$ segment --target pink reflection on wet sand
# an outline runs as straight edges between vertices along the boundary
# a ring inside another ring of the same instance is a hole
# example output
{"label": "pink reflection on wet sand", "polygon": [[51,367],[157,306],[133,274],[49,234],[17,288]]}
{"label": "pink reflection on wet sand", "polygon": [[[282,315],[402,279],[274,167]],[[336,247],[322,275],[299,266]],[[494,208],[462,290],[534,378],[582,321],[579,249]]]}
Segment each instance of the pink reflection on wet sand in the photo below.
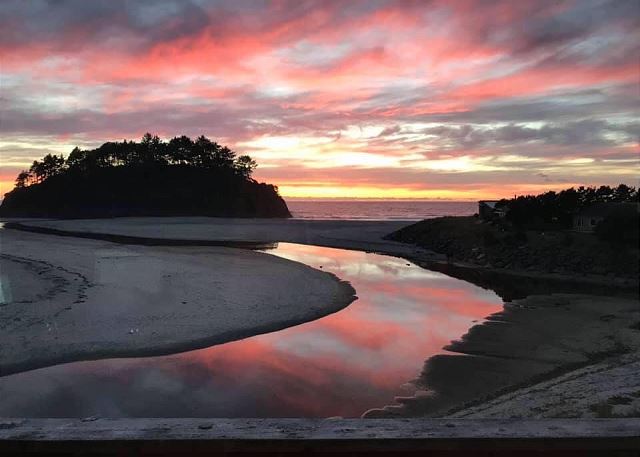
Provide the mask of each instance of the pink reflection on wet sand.
{"label": "pink reflection on wet sand", "polygon": [[[0,379],[0,392],[7,393],[27,381],[39,388],[40,405],[37,414],[61,415],[260,417],[297,417],[358,416],[368,409],[389,404],[396,395],[412,393],[410,387],[400,387],[417,376],[426,358],[443,352],[442,347],[463,335],[474,322],[502,309],[502,302],[496,294],[465,282],[423,269],[398,258],[347,250],[283,243],[268,252],[330,272],[353,284],[359,298],[344,310],[318,320],[276,332],[191,352],[164,357],[109,360],[62,365]],[[29,415],[29,404],[15,402],[7,408],[0,407],[0,415]],[[61,406],[46,408],[46,401],[59,406],[61,392],[74,398],[74,410]],[[92,390],[101,392],[99,401],[91,394]]]}
{"label": "pink reflection on wet sand", "polygon": [[[359,299],[345,310],[315,321],[281,331],[191,353],[187,356],[234,377],[252,376],[271,379],[269,390],[274,397],[309,417],[333,415],[356,416],[371,406],[371,391],[375,392],[380,406],[400,391],[400,386],[416,376],[427,357],[443,352],[442,347],[465,333],[474,320],[480,319],[502,308],[502,302],[495,294],[440,274],[422,269],[401,259],[354,251],[281,243],[278,248],[267,252],[328,271],[353,284]],[[291,395],[291,387],[303,385],[295,390],[296,395]]]}

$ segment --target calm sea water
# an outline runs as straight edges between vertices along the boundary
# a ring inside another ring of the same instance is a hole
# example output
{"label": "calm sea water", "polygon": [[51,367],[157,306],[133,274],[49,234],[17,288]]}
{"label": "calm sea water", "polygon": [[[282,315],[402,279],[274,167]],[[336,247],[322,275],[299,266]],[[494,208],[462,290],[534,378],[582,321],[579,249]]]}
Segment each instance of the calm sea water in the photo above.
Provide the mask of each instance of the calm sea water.
{"label": "calm sea water", "polygon": [[358,299],[345,309],[315,321],[274,332],[204,349],[169,356],[80,362],[55,366],[0,378],[0,417],[325,417],[332,416],[357,417],[369,409],[392,403],[396,395],[408,395],[414,392],[409,386],[400,387],[417,376],[428,357],[443,352],[442,347],[465,333],[473,323],[502,308],[502,300],[494,293],[439,273],[426,270],[399,258],[362,252],[284,243],[267,252],[334,273],[356,287]]}
{"label": "calm sea water", "polygon": [[412,221],[441,216],[456,216],[471,215],[477,212],[477,202],[440,201],[356,200],[288,200],[287,204],[294,218],[309,219],[377,220],[403,220]]}

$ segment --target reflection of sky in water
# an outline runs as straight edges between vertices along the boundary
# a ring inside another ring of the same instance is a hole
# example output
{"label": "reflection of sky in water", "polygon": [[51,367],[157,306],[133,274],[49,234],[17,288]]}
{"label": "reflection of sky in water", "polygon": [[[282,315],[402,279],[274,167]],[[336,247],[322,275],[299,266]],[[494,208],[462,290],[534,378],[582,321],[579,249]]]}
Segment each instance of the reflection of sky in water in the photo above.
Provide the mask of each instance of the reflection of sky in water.
{"label": "reflection of sky in water", "polygon": [[[2,273],[0,266],[0,305],[8,303],[12,300],[11,292],[9,288],[9,282],[6,277]],[[0,229],[4,229],[4,222],[0,222]],[[0,246],[0,254],[1,252],[1,244]]]}
{"label": "reflection of sky in water", "polygon": [[2,273],[0,268],[0,305],[8,304],[11,300],[11,294],[9,288],[9,282],[6,277]]}
{"label": "reflection of sky in water", "polygon": [[289,417],[358,416],[367,409],[391,403],[396,394],[408,394],[399,387],[418,374],[426,358],[440,352],[444,345],[465,333],[474,321],[501,309],[501,301],[494,293],[438,273],[424,270],[401,259],[354,251],[281,243],[277,249],[268,252],[332,272],[353,284],[359,299],[344,310],[316,321],[277,332],[209,348],[170,356],[136,359],[117,359],[61,365],[0,378],[0,417],[42,416],[221,417]]}

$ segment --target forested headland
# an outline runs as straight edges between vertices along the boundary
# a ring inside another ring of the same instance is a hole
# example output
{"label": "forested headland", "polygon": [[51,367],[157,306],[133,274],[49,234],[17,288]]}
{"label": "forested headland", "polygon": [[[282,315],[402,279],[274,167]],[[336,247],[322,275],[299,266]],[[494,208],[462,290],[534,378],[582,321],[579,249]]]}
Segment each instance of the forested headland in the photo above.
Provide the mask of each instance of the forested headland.
{"label": "forested headland", "polygon": [[[638,245],[640,216],[638,210],[638,190],[632,186],[621,184],[615,187],[606,186],[570,188],[557,192],[551,191],[536,195],[527,195],[499,201],[495,204],[496,213],[492,216],[483,218],[478,215],[461,217],[443,217],[424,220],[401,229],[387,236],[388,239],[417,245],[426,249],[446,255],[449,261],[458,261],[490,268],[500,268],[511,271],[566,274],[581,278],[587,275],[598,275],[637,281],[640,255]],[[589,232],[585,232],[574,227],[574,218],[590,208],[605,206],[610,209]]]}
{"label": "forested headland", "polygon": [[276,186],[255,181],[251,175],[258,165],[250,156],[237,154],[229,148],[200,135],[195,141],[186,136],[175,137],[168,142],[148,133],[139,141],[108,142],[93,150],[74,148],[68,156],[48,154],[17,175],[15,188],[5,195],[0,211],[1,216],[38,217],[62,217],[173,216],[192,215],[242,217],[290,217],[289,211]]}

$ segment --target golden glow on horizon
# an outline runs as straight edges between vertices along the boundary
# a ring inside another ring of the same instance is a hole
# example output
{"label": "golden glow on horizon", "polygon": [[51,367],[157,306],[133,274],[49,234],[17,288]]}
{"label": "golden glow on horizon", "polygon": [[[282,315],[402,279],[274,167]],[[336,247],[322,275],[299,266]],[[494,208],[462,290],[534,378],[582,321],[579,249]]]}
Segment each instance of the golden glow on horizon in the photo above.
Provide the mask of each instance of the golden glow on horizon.
{"label": "golden glow on horizon", "polygon": [[[597,161],[588,157],[532,157],[518,154],[446,155],[432,155],[409,150],[383,154],[351,140],[356,134],[375,135],[379,129],[373,126],[370,130],[350,129],[349,134],[333,137],[329,135],[293,136],[260,136],[251,140],[230,145],[236,150],[258,159],[259,165],[255,179],[278,185],[283,198],[308,199],[366,199],[467,200],[509,198],[514,195],[533,194],[575,186],[602,184],[595,178],[605,170],[609,176],[620,176],[621,183],[629,173],[630,167],[637,166],[637,161],[628,159],[606,159]],[[0,156],[0,198],[13,189],[15,178],[20,169],[29,168],[28,156],[20,151],[26,150],[68,154],[72,147],[67,137],[58,143],[5,141],[3,146],[15,148],[15,154]],[[526,173],[530,163],[536,163],[539,183],[515,184],[512,179],[510,184],[501,185],[484,180],[464,183],[462,176],[473,176],[477,173]],[[412,181],[407,184],[400,182],[385,182],[384,170],[388,170],[389,181],[398,176],[398,170],[413,171]],[[430,175],[461,176],[461,183],[442,182],[445,178],[438,178],[437,182],[430,182]],[[573,175],[572,182],[560,179],[570,170]],[[363,179],[364,171],[373,170],[372,179]]]}
{"label": "golden glow on horizon", "polygon": [[279,186],[280,195],[284,198],[307,199],[371,199],[438,200],[438,199],[467,201],[472,200],[510,198],[515,195],[532,194],[540,193],[551,190],[558,190],[577,185],[572,183],[529,185],[510,185],[477,189],[465,189],[459,190],[442,188],[430,189],[420,189],[401,187],[348,186],[335,183],[324,185],[298,185],[292,184]]}
{"label": "golden glow on horizon", "polygon": [[367,186],[348,186],[336,184],[326,186],[316,185],[284,185],[279,187],[280,193],[283,197],[304,198],[345,198],[364,199],[368,198],[379,199],[387,198],[394,199],[437,199],[441,198],[450,199],[459,199],[470,198],[466,192],[444,189],[423,190],[398,187],[390,188],[383,188]]}
{"label": "golden glow on horizon", "polygon": [[507,168],[503,166],[498,166],[486,165],[485,162],[488,162],[491,157],[477,158],[472,158],[468,156],[459,157],[450,159],[441,159],[421,161],[415,164],[416,167],[428,170],[440,172],[453,172],[464,173],[478,171],[493,171],[504,170]]}
{"label": "golden glow on horizon", "polygon": [[[297,184],[292,183],[279,185],[279,193],[284,199],[361,199],[438,200],[469,201],[487,199],[511,198],[515,195],[537,194],[551,190],[556,191],[570,187],[579,187],[581,183],[541,184],[491,186],[471,189],[449,189],[445,188],[421,189],[402,187],[350,186],[345,184],[335,183],[320,184],[316,183],[307,184],[303,183]],[[15,180],[11,179],[0,180],[0,198],[13,189]]]}
{"label": "golden glow on horizon", "polygon": [[314,158],[305,163],[308,168],[313,168],[348,167],[360,168],[395,167],[399,166],[399,162],[397,157],[363,152],[339,152],[330,152],[323,154],[316,154]]}
{"label": "golden glow on horizon", "polygon": [[4,194],[9,192],[10,191],[14,188],[14,181],[12,180],[0,180],[0,199],[4,197]]}

